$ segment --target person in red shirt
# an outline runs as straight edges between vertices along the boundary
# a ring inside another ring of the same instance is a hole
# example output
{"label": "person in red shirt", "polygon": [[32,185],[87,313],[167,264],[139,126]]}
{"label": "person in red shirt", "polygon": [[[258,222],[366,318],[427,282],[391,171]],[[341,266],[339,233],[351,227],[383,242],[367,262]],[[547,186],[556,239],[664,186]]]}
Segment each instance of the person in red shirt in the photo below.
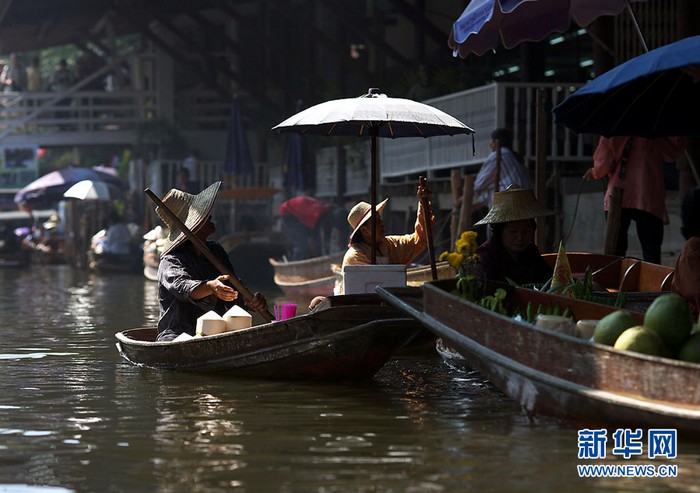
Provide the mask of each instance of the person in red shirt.
{"label": "person in red shirt", "polygon": [[608,213],[613,189],[617,187],[623,189],[621,223],[615,254],[619,256],[625,256],[628,248],[627,234],[631,221],[635,220],[637,233],[641,245],[644,260],[661,264],[661,246],[663,241],[664,225],[668,220],[665,202],[665,190],[663,162],[675,162],[684,148],[684,140],[676,137],[670,138],[647,139],[638,137],[601,137],[593,157],[594,166],[586,171],[584,175],[585,180],[601,179],[607,177],[608,182],[604,200],[604,210]]}
{"label": "person in red shirt", "polygon": [[[289,260],[301,260],[316,257],[326,253],[331,253],[344,249],[349,233],[349,229],[345,223],[345,211],[340,207],[313,197],[303,196],[298,196],[283,202],[280,207],[281,223],[283,231],[287,234],[290,244]],[[331,242],[331,234],[334,229],[338,232],[337,243]]]}

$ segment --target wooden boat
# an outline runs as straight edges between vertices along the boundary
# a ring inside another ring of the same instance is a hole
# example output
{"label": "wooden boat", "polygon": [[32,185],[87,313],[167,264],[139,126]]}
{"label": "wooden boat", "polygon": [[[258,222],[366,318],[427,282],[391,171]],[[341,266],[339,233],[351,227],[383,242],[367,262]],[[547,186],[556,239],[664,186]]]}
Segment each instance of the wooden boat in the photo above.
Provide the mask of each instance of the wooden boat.
{"label": "wooden boat", "polygon": [[[295,299],[302,297],[329,296],[333,295],[336,284],[341,280],[340,268],[345,251],[305,260],[284,262],[270,258],[269,262],[274,267],[274,282],[288,296]],[[417,265],[407,267],[407,285],[412,286],[418,286],[432,279],[431,266]],[[455,270],[445,262],[437,262],[438,279],[446,279],[455,276]]]}
{"label": "wooden boat", "polygon": [[336,280],[336,275],[332,269],[332,264],[341,264],[345,251],[340,251],[328,255],[297,261],[282,261],[270,258],[269,262],[274,270],[274,283],[288,296],[294,298],[301,297],[332,296]]}
{"label": "wooden boat", "polygon": [[144,276],[149,280],[158,281],[158,271],[160,259],[165,241],[168,235],[168,229],[158,225],[143,235],[143,242],[142,247],[143,255],[142,259]]}
{"label": "wooden boat", "polygon": [[34,211],[31,215],[24,211],[17,210],[13,211],[6,211],[0,212],[0,268],[12,268],[25,267],[32,261],[35,251],[33,242],[28,241],[28,237],[32,236],[35,223],[47,221],[56,212],[52,210],[40,210]]}
{"label": "wooden boat", "polygon": [[246,329],[176,342],[155,342],[156,328],[138,328],[116,333],[117,346],[121,355],[134,364],[159,369],[217,373],[234,376],[247,377],[326,380],[370,378],[403,346],[424,328],[417,322],[372,294],[334,297],[327,298],[311,313],[283,321],[254,326]]}
{"label": "wooden boat", "polygon": [[[625,308],[636,311],[644,311],[659,294],[670,291],[674,273],[673,267],[651,263],[633,258],[583,252],[567,252],[567,258],[575,278],[582,278],[587,268],[592,269],[592,280],[599,290],[594,295],[613,301],[619,291],[624,291],[626,300]],[[553,269],[556,261],[556,253],[542,255]]]}
{"label": "wooden boat", "polygon": [[[633,427],[678,429],[682,435],[700,435],[700,365],[671,359],[618,350],[583,339],[538,327],[491,311],[451,294],[455,282],[440,281],[425,284],[422,289],[378,288],[379,295],[419,320],[452,348],[462,355],[471,367],[479,371],[503,392],[520,403],[528,413],[556,416],[577,422],[586,426],[613,425]],[[509,299],[511,306],[524,308],[529,300],[534,303],[551,303],[554,299],[563,307],[569,307],[576,319],[598,319],[614,309],[603,305],[543,293],[521,288],[510,288]],[[640,323],[643,315],[635,314]]]}

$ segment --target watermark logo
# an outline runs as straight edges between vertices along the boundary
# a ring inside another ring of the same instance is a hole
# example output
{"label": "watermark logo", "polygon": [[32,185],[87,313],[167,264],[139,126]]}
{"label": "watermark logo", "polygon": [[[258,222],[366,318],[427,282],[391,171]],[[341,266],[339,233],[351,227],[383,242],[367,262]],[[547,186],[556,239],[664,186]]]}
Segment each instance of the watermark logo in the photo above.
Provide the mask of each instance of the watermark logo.
{"label": "watermark logo", "polygon": [[[675,459],[677,455],[677,429],[648,429],[646,438],[642,429],[634,429],[622,428],[614,431],[611,436],[612,440],[611,454],[626,459],[641,458],[646,451],[646,457],[650,459]],[[633,464],[611,465],[579,464],[577,468],[580,477],[678,477],[678,465],[668,464]],[[578,459],[606,459],[608,440],[608,429],[587,429],[578,430]]]}

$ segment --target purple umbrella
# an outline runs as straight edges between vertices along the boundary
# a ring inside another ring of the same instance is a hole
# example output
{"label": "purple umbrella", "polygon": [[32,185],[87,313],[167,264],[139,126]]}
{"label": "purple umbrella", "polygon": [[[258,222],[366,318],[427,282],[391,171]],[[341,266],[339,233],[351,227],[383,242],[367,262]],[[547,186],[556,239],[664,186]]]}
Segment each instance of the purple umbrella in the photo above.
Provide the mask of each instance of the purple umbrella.
{"label": "purple umbrella", "polygon": [[472,0],[454,24],[447,44],[453,49],[455,54],[465,58],[471,53],[482,55],[490,50],[494,50],[502,44],[505,48],[510,49],[524,41],[540,41],[554,32],[562,33],[568,30],[572,21],[584,28],[600,16],[609,15],[617,15],[627,8],[641,38],[641,33],[638,28],[630,6],[630,2],[638,2],[647,0]]}
{"label": "purple umbrella", "polygon": [[234,98],[231,107],[230,119],[228,124],[226,152],[223,164],[223,169],[226,174],[235,175],[251,174],[254,172],[253,163],[250,154],[247,139],[245,133],[238,99]]}
{"label": "purple umbrella", "polygon": [[53,205],[63,199],[63,195],[70,187],[79,182],[85,180],[89,180],[103,182],[123,188],[124,184],[119,178],[112,174],[101,172],[91,168],[75,167],[70,167],[51,172],[43,176],[32,182],[15,194],[14,201],[19,204],[26,203],[34,208]]}

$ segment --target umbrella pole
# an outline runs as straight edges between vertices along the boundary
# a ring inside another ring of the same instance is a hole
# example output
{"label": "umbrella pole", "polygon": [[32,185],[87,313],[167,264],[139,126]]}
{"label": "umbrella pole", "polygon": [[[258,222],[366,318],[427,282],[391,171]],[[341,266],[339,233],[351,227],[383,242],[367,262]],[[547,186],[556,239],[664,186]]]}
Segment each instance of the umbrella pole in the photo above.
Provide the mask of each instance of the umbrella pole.
{"label": "umbrella pole", "polygon": [[[437,272],[434,249],[432,225],[432,213],[429,200],[422,197],[420,201],[424,210],[424,222],[423,227],[425,228],[427,235],[427,244],[432,277],[434,281],[438,279]],[[427,190],[428,186],[426,177],[419,177],[419,182],[422,187]]]}
{"label": "umbrella pole", "polygon": [[648,46],[639,25],[635,14],[633,10],[629,1],[627,3],[627,9],[630,16],[632,20],[632,22],[639,37],[645,52],[649,52]]}
{"label": "umbrella pole", "polygon": [[376,264],[376,258],[377,254],[376,247],[376,229],[377,215],[376,211],[377,199],[377,164],[376,160],[377,148],[377,143],[378,127],[370,127],[371,137],[371,166],[370,170],[371,180],[371,210],[371,264]]}
{"label": "umbrella pole", "polygon": [[[169,217],[201,253],[224,275],[228,275],[230,281],[236,289],[243,295],[246,300],[252,300],[254,296],[230,270],[213,254],[202,240],[198,237],[181,221],[179,217],[168,208],[148,187],[144,192]],[[272,322],[274,319],[273,315],[267,310],[259,310],[260,315],[268,322]]]}

